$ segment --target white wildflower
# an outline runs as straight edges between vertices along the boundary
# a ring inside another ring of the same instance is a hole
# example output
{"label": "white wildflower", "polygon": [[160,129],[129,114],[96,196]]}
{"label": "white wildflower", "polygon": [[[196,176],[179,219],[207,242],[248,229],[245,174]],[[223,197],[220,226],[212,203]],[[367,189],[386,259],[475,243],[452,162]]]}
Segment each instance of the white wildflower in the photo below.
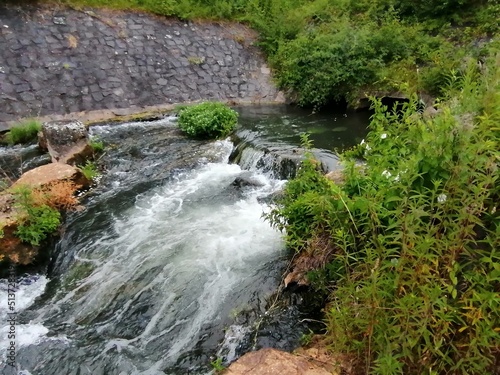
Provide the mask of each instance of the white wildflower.
{"label": "white wildflower", "polygon": [[365,147],[366,151],[370,151],[371,149],[371,148],[367,143]]}
{"label": "white wildflower", "polygon": [[363,138],[362,141],[361,140],[360,145],[364,145],[365,144],[365,140]]}
{"label": "white wildflower", "polygon": [[438,195],[437,199],[438,203],[444,203],[447,199],[447,198],[446,194],[441,193],[443,194]]}
{"label": "white wildflower", "polygon": [[382,176],[386,177],[387,178],[391,177],[392,175],[389,171],[385,170],[382,172]]}
{"label": "white wildflower", "polygon": [[394,180],[395,182],[399,182],[400,180],[400,175],[399,174],[395,176]]}
{"label": "white wildflower", "polygon": [[386,133],[382,133],[384,134],[381,134],[380,138],[382,139],[386,139],[387,138],[387,134]]}

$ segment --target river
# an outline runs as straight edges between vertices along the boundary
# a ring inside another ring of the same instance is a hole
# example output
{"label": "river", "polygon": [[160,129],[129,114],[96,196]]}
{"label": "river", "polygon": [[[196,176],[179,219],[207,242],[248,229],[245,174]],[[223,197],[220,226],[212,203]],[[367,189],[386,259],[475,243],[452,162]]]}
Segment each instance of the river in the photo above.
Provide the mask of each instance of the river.
{"label": "river", "polygon": [[[2,374],[36,375],[206,374],[211,372],[210,362],[219,357],[227,364],[247,351],[269,346],[289,350],[297,346],[302,333],[307,332],[300,296],[279,297],[277,293],[288,258],[281,235],[261,218],[273,196],[295,172],[303,151],[300,147],[300,133],[309,132],[316,147],[315,151],[326,171],[339,168],[334,148],[343,149],[359,142],[366,132],[368,113],[341,113],[313,114],[286,106],[239,107],[240,123],[234,136],[226,140],[211,142],[186,140],[177,130],[174,116],[154,121],[92,126],[91,135],[105,142],[106,152],[98,162],[105,167],[103,176],[92,192],[83,198],[83,210],[67,214],[61,238],[51,251],[52,257],[47,272],[34,275],[18,275],[16,343],[17,347],[16,369],[7,366],[5,351],[0,353]],[[9,326],[5,324],[0,333],[0,348],[6,347]],[[0,323],[7,320],[6,303],[0,309]],[[10,155],[5,164],[13,165],[12,155],[4,149],[0,154]],[[6,280],[0,282],[0,293],[6,294]],[[6,295],[0,295],[0,301],[7,301]]]}

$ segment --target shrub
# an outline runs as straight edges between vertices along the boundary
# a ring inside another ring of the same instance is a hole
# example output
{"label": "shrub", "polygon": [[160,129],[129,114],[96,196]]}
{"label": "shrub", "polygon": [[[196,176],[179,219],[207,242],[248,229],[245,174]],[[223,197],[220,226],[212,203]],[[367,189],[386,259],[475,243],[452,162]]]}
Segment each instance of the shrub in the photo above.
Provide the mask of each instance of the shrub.
{"label": "shrub", "polygon": [[[425,119],[418,115],[416,98],[401,111],[393,113],[376,101],[369,134],[365,141],[344,155],[344,184],[338,186],[322,177],[312,158],[305,162],[297,177],[286,186],[284,195],[268,217],[275,226],[286,231],[287,244],[297,252],[307,251],[320,238],[330,241],[326,248],[334,250],[333,259],[315,278],[327,282],[331,293],[326,315],[327,337],[335,353],[347,353],[356,363],[360,372],[379,374],[492,374],[500,365],[500,296],[497,289],[500,284],[500,238],[498,204],[500,200],[500,179],[498,165],[500,102],[500,71],[494,69],[481,78],[476,69],[470,67],[460,79],[460,84],[454,87],[449,102],[442,103],[440,113],[432,119]],[[361,154],[366,162],[361,167],[354,158]]]}
{"label": "shrub", "polygon": [[192,137],[208,139],[214,139],[226,137],[236,126],[238,117],[238,113],[222,103],[210,102],[206,102],[201,104],[181,108],[178,121],[179,128]]}
{"label": "shrub", "polygon": [[56,210],[49,207],[49,206],[45,205],[31,208],[29,215],[24,222],[19,225],[17,229],[16,234],[21,240],[35,246],[39,246],[42,240],[46,238],[48,234],[52,233],[60,226],[60,213]]}
{"label": "shrub", "polygon": [[35,141],[38,133],[41,129],[41,125],[38,121],[34,120],[29,120],[19,124],[12,127],[6,135],[6,141],[10,144],[29,143]]}

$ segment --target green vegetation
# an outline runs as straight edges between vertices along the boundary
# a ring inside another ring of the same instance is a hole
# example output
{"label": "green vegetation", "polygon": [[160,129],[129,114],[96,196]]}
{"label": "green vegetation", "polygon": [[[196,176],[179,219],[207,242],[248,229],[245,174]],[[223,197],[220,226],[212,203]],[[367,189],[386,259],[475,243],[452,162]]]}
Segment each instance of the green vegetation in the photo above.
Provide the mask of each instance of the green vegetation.
{"label": "green vegetation", "polygon": [[[440,95],[441,86],[454,71],[463,73],[463,58],[468,55],[481,60],[486,39],[499,32],[500,4],[499,0],[461,0],[417,2],[406,0],[174,0],[65,0],[74,6],[103,6],[121,9],[140,9],[168,16],[177,16],[183,19],[226,19],[246,22],[260,33],[259,44],[263,49],[272,65],[279,85],[286,90],[293,91],[299,104],[319,108],[333,100],[345,99],[352,100],[366,93],[399,91],[410,92],[417,90],[435,95]],[[243,41],[241,35],[234,38],[239,42]]]}
{"label": "green vegetation", "polygon": [[238,113],[222,103],[212,102],[206,102],[197,105],[189,106],[184,106],[179,108],[179,117],[178,122],[180,129],[192,137],[198,138],[213,139],[226,137],[237,126]]}
{"label": "green vegetation", "polygon": [[[493,374],[500,367],[500,233],[498,204],[500,200],[499,157],[500,143],[500,55],[496,55],[480,69],[472,63],[445,93],[449,100],[441,102],[438,115],[430,119],[418,114],[416,96],[404,109],[395,113],[373,100],[374,111],[368,138],[343,155],[345,182],[339,187],[323,176],[311,156],[305,161],[296,178],[287,184],[284,195],[268,217],[277,228],[286,231],[287,245],[296,252],[319,252],[329,260],[325,268],[310,275],[317,288],[329,293],[330,301],[326,311],[327,337],[334,352],[344,353],[353,358],[359,372],[375,374]],[[358,157],[365,159],[360,165]]]}
{"label": "green vegetation", "polygon": [[39,246],[42,241],[59,227],[61,218],[58,210],[45,204],[37,205],[30,189],[22,187],[14,191],[16,204],[21,210],[22,214],[22,218],[17,229],[16,234],[21,240],[35,246]]}
{"label": "green vegetation", "polygon": [[215,373],[218,374],[225,370],[225,365],[224,367],[222,358],[219,357],[214,360],[215,361],[210,362],[211,365]]}
{"label": "green vegetation", "polygon": [[6,142],[11,145],[23,143],[29,143],[35,141],[38,133],[41,129],[41,125],[38,121],[34,120],[28,120],[12,127],[6,134],[5,137]]}
{"label": "green vegetation", "polygon": [[98,177],[100,174],[97,166],[96,163],[90,160],[87,160],[85,164],[81,165],[78,166],[86,178],[91,181]]}
{"label": "green vegetation", "polygon": [[195,65],[199,65],[203,63],[204,63],[205,59],[206,58],[202,57],[191,56],[189,57],[188,58],[188,62],[191,64]]}
{"label": "green vegetation", "polygon": [[104,143],[100,140],[98,138],[94,138],[90,140],[90,145],[92,149],[94,154],[99,154],[103,152],[104,150]]}

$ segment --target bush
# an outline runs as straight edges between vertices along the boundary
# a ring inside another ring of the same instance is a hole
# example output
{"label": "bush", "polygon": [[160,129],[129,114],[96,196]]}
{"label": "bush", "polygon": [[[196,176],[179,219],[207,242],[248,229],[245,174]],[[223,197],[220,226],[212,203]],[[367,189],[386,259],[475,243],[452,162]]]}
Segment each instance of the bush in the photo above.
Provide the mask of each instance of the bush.
{"label": "bush", "polygon": [[181,108],[180,110],[178,122],[180,129],[192,137],[206,139],[214,139],[226,137],[237,126],[238,113],[222,103],[210,102],[200,104]]}
{"label": "bush", "polygon": [[[286,186],[284,195],[268,217],[275,226],[285,230],[288,246],[298,252],[308,251],[318,238],[330,241],[326,249],[334,249],[333,259],[314,279],[326,281],[331,294],[326,316],[327,338],[336,353],[344,353],[354,360],[360,372],[379,374],[491,374],[500,368],[500,296],[497,289],[500,284],[500,228],[499,224],[500,180],[498,165],[500,102],[500,71],[494,69],[496,61],[490,61],[491,72],[480,78],[476,68],[465,70],[459,84],[454,87],[449,102],[442,104],[440,113],[432,119],[424,119],[418,114],[416,97],[404,110],[392,114],[376,100],[368,139],[344,155],[344,183],[339,187],[322,176],[313,160],[306,161],[297,177]],[[360,154],[366,161],[361,167],[355,160]]]}
{"label": "bush", "polygon": [[41,125],[38,121],[34,120],[30,120],[19,124],[12,127],[6,135],[6,141],[11,145],[23,143],[29,143],[35,141],[38,133],[41,129]]}

